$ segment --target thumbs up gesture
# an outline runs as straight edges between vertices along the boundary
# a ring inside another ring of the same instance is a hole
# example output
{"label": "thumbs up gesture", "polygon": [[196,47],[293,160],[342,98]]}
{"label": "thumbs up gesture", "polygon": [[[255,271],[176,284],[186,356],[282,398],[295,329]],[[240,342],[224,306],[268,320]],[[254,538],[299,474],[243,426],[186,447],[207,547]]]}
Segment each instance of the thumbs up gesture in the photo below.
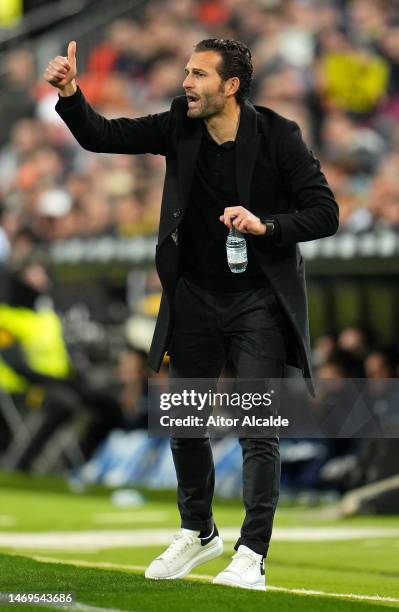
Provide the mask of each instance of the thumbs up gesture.
{"label": "thumbs up gesture", "polygon": [[49,83],[60,90],[61,94],[68,95],[72,95],[76,90],[76,84],[74,80],[77,74],[76,61],[76,41],[70,41],[68,47],[68,53],[67,57],[59,56],[50,61],[44,73],[44,79]]}

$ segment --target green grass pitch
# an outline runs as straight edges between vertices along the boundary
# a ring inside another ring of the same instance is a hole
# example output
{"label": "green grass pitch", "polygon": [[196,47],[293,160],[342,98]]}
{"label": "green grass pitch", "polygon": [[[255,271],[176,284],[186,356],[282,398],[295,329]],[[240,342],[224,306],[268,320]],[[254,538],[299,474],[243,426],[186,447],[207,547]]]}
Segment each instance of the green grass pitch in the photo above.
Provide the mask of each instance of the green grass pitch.
{"label": "green grass pitch", "polygon": [[[146,503],[136,508],[121,508],[112,504],[109,491],[98,489],[79,495],[70,493],[63,482],[49,479],[35,479],[14,475],[0,474],[0,591],[24,592],[74,592],[78,604],[70,609],[91,611],[127,610],[139,612],[179,612],[228,611],[254,608],[268,612],[303,611],[369,611],[386,608],[399,608],[399,536],[386,537],[382,530],[389,529],[399,534],[399,517],[361,517],[343,520],[336,517],[330,508],[279,507],[274,527],[288,530],[295,528],[308,529],[310,533],[321,528],[370,529],[375,531],[357,539],[310,539],[306,541],[286,541],[280,537],[272,542],[266,566],[267,582],[271,589],[264,593],[211,585],[211,577],[227,565],[233,552],[233,541],[225,542],[225,551],[222,557],[198,567],[187,579],[176,581],[148,581],[143,578],[144,567],[166,546],[150,541],[145,545],[125,545],[112,539],[121,531],[131,536],[143,530],[156,533],[156,529],[178,529],[178,519],[173,492],[148,493]],[[242,519],[242,510],[240,502],[215,502],[214,513],[220,531],[238,527]],[[29,610],[50,609],[39,606],[2,604],[0,611],[16,609]],[[80,536],[86,537],[85,545],[73,543]],[[27,537],[39,537],[34,544]],[[50,532],[54,534],[50,545],[48,538]]]}

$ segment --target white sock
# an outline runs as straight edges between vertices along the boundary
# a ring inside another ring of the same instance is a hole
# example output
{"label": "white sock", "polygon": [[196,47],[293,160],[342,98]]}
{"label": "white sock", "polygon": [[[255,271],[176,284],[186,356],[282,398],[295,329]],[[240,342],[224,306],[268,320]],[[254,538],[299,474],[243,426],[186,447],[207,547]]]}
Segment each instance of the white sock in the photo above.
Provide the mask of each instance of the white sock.
{"label": "white sock", "polygon": [[191,534],[197,537],[198,537],[200,533],[201,532],[197,530],[185,529],[187,528],[182,528],[182,531],[186,533]]}
{"label": "white sock", "polygon": [[249,552],[251,553],[258,558],[260,562],[262,561],[263,557],[263,555],[257,553],[248,547],[244,545],[240,545],[237,552],[239,552],[241,548],[241,552]]}

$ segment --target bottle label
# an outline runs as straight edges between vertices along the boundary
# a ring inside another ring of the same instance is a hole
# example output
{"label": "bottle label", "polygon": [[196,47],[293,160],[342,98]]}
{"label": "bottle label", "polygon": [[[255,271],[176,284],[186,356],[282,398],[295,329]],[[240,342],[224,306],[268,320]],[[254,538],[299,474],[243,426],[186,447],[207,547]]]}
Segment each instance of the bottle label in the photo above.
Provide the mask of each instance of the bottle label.
{"label": "bottle label", "polygon": [[239,264],[246,263],[247,261],[247,253],[245,247],[244,249],[240,249],[232,248],[227,247],[227,254],[228,262],[232,264]]}

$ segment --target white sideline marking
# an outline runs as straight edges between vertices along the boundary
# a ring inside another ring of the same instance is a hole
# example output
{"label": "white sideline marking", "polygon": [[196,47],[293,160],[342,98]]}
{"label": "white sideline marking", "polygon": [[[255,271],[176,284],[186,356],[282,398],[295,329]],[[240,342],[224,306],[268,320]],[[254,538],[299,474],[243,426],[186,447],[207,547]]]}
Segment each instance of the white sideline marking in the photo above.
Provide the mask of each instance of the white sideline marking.
{"label": "white sideline marking", "polygon": [[[368,595],[349,593],[338,593],[316,590],[293,588],[282,587],[267,585],[267,591],[283,592],[308,596],[318,596],[338,598],[346,598],[367,601],[387,602],[394,603],[399,603],[399,598],[389,597],[384,597],[377,594],[373,595]],[[82,560],[62,560],[49,557],[35,556],[30,557],[39,562],[70,565],[103,569],[115,569],[129,571],[144,571],[147,566],[135,565],[127,565],[104,562],[93,562]],[[214,577],[209,575],[195,574],[190,574],[187,578],[187,580],[212,581]]]}
{"label": "white sideline marking", "polygon": [[124,612],[124,611],[117,609],[92,606],[78,602],[75,602],[73,606],[74,607],[66,607],[62,609],[69,610],[81,610],[84,612]]}
{"label": "white sideline marking", "polygon": [[[94,562],[83,560],[64,560],[51,557],[47,557],[39,555],[26,555],[30,558],[39,562],[47,563],[60,564],[64,564],[85,567],[91,568],[106,569],[115,569],[129,571],[144,571],[146,566],[127,564],[121,564],[106,562]],[[209,579],[206,575],[204,578]]]}
{"label": "white sideline marking", "polygon": [[[0,533],[0,547],[17,549],[68,550],[93,550],[115,548],[168,545],[177,529],[139,529],[137,530],[103,530],[30,533]],[[383,538],[399,538],[399,528],[387,528],[315,527],[313,528],[275,528],[272,537],[272,541],[296,541],[300,542],[349,540]],[[220,530],[222,539],[228,542],[233,542],[239,537],[240,529],[238,526],[233,528],[225,528]]]}

